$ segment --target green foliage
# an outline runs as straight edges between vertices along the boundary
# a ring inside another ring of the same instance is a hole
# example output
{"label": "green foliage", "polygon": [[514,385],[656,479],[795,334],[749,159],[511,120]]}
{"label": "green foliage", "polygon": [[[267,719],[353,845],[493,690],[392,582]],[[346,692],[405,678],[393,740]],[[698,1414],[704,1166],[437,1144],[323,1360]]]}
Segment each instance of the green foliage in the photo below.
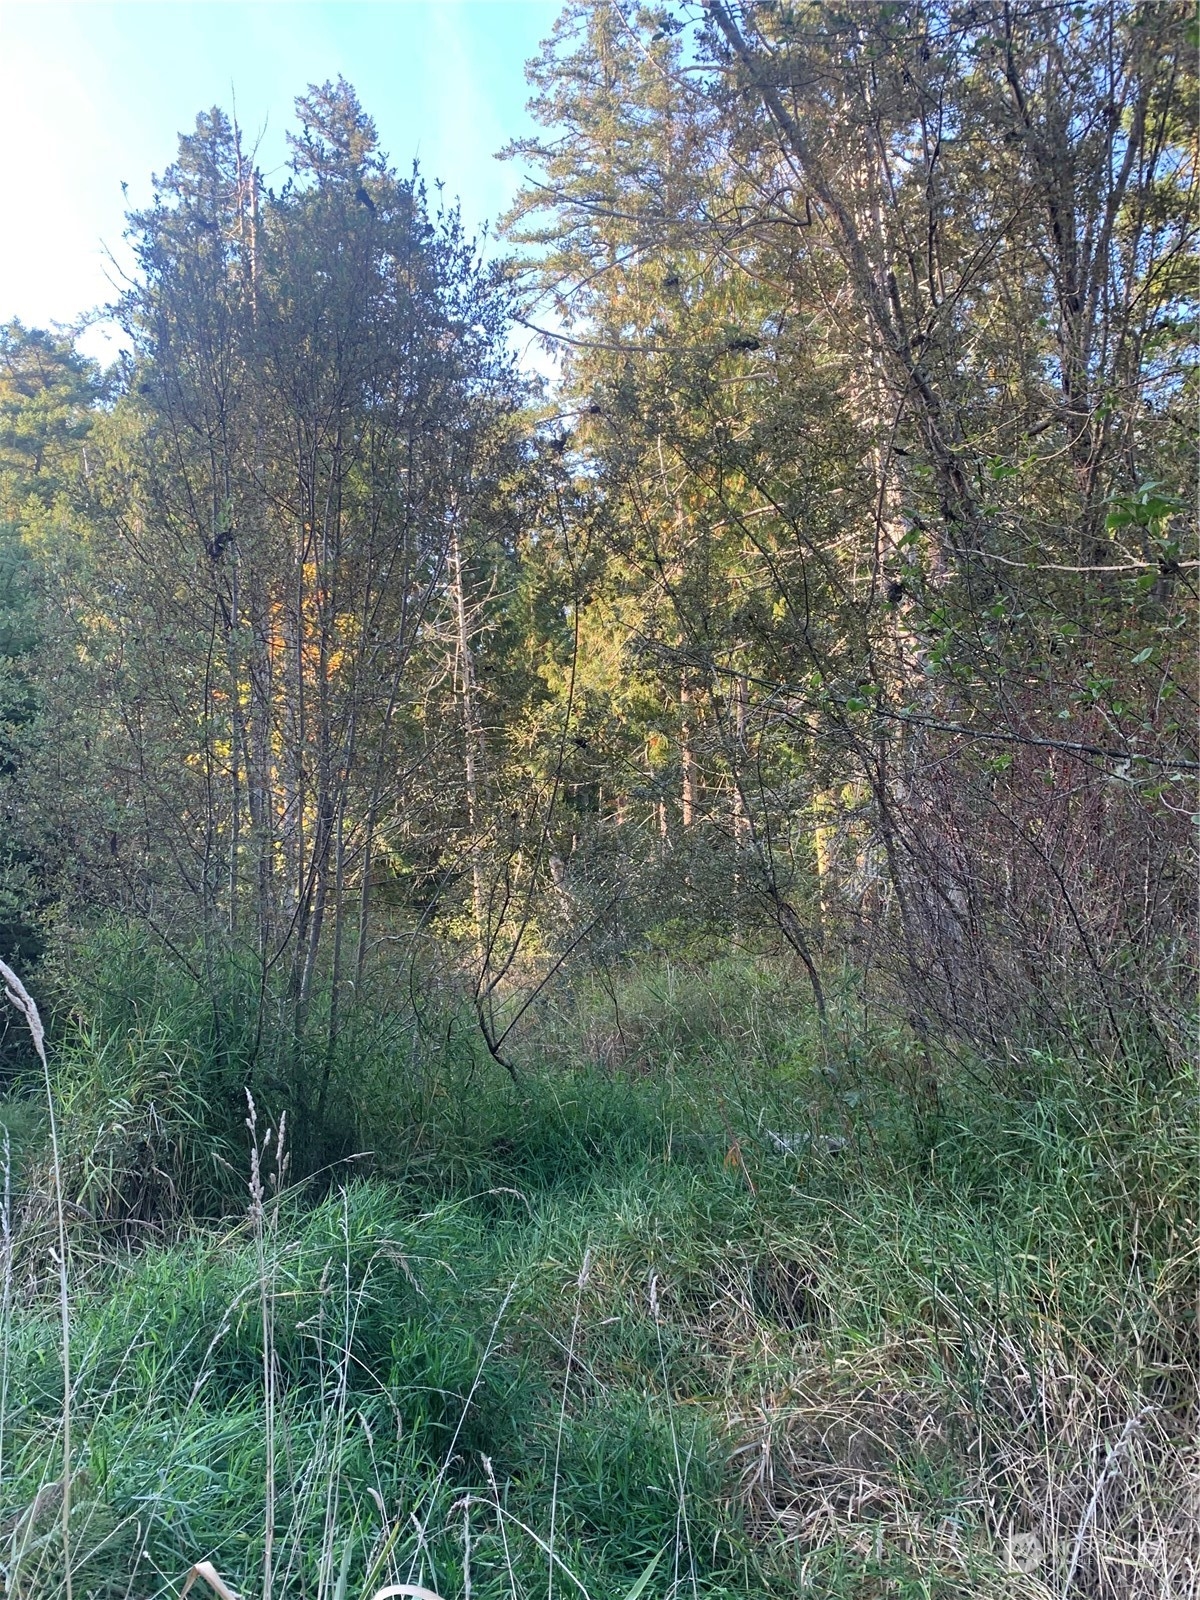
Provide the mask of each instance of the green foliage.
{"label": "green foliage", "polygon": [[[681,940],[715,906],[728,928],[770,924],[819,975],[868,947],[911,1013],[997,1051],[1034,1010],[1065,1039],[1073,1012],[1100,998],[1095,1024],[1111,1040],[1152,1029],[1178,1061],[1194,968],[1167,955],[1185,904],[1166,905],[1196,864],[1169,800],[1195,769],[1194,729],[1177,718],[1183,638],[1195,632],[1194,531],[1184,516],[1191,474],[1194,294],[1178,273],[1196,259],[1198,199],[1188,6],[1009,7],[1002,20],[936,5],[569,7],[530,73],[543,134],[517,148],[537,169],[510,218],[535,321],[547,305],[569,326],[564,376],[579,421],[569,443],[597,484],[593,539],[604,552],[581,607],[588,781],[611,793],[637,885],[656,908],[673,878],[686,907],[662,924]],[[577,880],[603,846],[576,829]],[[1142,894],[1136,932],[1125,911]]]}
{"label": "green foliage", "polygon": [[[1194,1004],[1191,673],[1197,186],[1191,8],[1099,0],[1083,5],[633,6],[578,0],[530,70],[545,135],[514,150],[538,171],[510,220],[523,262],[491,271],[449,213],[386,165],[371,118],[342,79],[299,99],[288,183],[267,190],[225,113],[202,113],[131,230],[138,266],[121,306],[133,348],[108,393],[64,341],[11,324],[0,335],[0,945],[43,963],[63,1193],[53,1195],[42,1121],[14,1050],[0,1272],[0,1571],[20,1600],[59,1593],[67,1399],[50,1329],[56,1201],[71,1233],[74,1592],[160,1600],[207,1558],[241,1591],[342,1600],[415,1577],[446,1594],[755,1597],[1161,1596],[1196,1571],[1183,1488],[1195,1394]],[[552,422],[513,371],[507,322],[518,294],[571,339]]]}
{"label": "green foliage", "polygon": [[[904,1086],[910,1040],[885,1027],[821,1054],[809,1017],[781,977],[731,960],[711,971],[653,967],[625,974],[551,1021],[541,1051],[554,1065],[530,1071],[520,1089],[453,1051],[393,1085],[395,1130],[370,1179],[267,1195],[263,1214],[124,1252],[73,1219],[80,1574],[110,1575],[140,1596],[167,1594],[202,1555],[244,1593],[261,1570],[265,1532],[264,1327],[269,1325],[278,1474],[273,1502],[278,1592],[316,1585],[345,1562],[351,1596],[419,1572],[443,1595],[461,1590],[466,1517],[473,1592],[497,1600],[547,1592],[547,1545],[592,1595],[627,1593],[657,1555],[674,1591],[716,1597],[907,1594],[1033,1596],[1062,1582],[1095,1483],[1091,1464],[1124,1443],[1076,1555],[1089,1596],[1116,1596],[1130,1551],[1153,1545],[1164,1568],[1186,1559],[1188,1533],[1178,1514],[1195,1336],[1192,1085],[1148,1085],[1099,1059],[1074,1069],[1047,1053],[1015,1058],[1010,1086],[983,1088],[967,1063],[944,1062],[935,1109],[915,1103]],[[36,1271],[10,1319],[4,1440],[9,1528],[53,1475],[61,1384]],[[622,1064],[596,1062],[595,1041],[614,1000],[643,1045]],[[28,1593],[55,1594],[50,1525],[21,1559]],[[1040,1553],[1027,1578],[1006,1570],[1010,1535],[1034,1529]],[[28,1234],[15,1263],[29,1274],[37,1244]]]}
{"label": "green foliage", "polygon": [[[23,965],[35,960],[44,947],[41,915],[52,895],[44,879],[47,863],[26,820],[19,789],[23,759],[39,703],[36,679],[44,621],[40,614],[38,558],[48,541],[63,533],[84,447],[102,391],[94,367],[75,352],[68,340],[14,322],[0,327],[0,804],[5,834],[0,863],[0,950]],[[22,1059],[20,1052],[8,1060],[7,1042],[1,1072],[7,1076]]]}

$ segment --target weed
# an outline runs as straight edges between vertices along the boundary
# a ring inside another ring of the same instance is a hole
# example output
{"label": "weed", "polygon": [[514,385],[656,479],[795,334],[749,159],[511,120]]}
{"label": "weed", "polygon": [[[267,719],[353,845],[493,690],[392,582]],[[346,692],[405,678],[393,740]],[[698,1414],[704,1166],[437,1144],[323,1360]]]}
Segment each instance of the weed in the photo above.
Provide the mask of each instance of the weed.
{"label": "weed", "polygon": [[[728,979],[700,976],[722,999],[684,1020],[693,990],[677,970],[669,993],[637,975],[621,1012],[657,1011],[656,1043],[671,1059],[596,1063],[584,996],[572,1017],[552,1016],[541,1069],[530,1037],[520,1090],[455,1050],[398,1079],[369,1178],[344,1165],[325,1189],[286,1184],[257,1096],[250,1141],[260,1152],[249,1212],[216,1225],[177,1214],[171,1229],[101,1229],[81,1219],[70,1305],[75,1483],[69,1546],[77,1591],[136,1600],[172,1596],[203,1562],[236,1594],[367,1600],[379,1590],[489,1600],[575,1595],[720,1600],[795,1596],[1165,1600],[1197,1593],[1193,1149],[1187,1084],[1157,1085],[1151,1100],[1135,1078],[1035,1059],[1022,1082],[944,1071],[936,1119],[911,1104],[881,1038],[830,1073],[802,1011],[789,1038],[781,990],[747,982],[743,1010]],[[52,1299],[33,1256],[6,1299],[3,1548],[10,1593],[50,1600],[63,1588],[62,1508],[48,1491],[65,1390],[51,1351]]]}

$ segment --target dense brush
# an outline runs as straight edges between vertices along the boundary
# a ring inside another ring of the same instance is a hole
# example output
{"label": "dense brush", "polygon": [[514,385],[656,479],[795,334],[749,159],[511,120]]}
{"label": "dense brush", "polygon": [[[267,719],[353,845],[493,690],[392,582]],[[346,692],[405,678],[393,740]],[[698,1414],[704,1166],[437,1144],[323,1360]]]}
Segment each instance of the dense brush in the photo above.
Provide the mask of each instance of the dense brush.
{"label": "dense brush", "polygon": [[[931,1103],[916,1108],[907,1088],[909,1047],[901,1033],[831,1059],[773,977],[635,974],[621,1000],[628,1059],[597,1061],[604,997],[549,1017],[518,1090],[460,1051],[400,1082],[371,1175],[295,1185],[258,1109],[240,1220],[189,1224],[174,1189],[158,1188],[170,1231],[112,1225],[130,1189],[114,1180],[123,1136],[112,1133],[105,1160],[80,1164],[82,1114],[63,1128],[67,1181],[93,1184],[70,1204],[74,1453],[71,1549],[77,1595],[176,1596],[198,1562],[239,1595],[365,1600],[384,1585],[423,1585],[447,1600],[561,1596],[882,1597],[1175,1600],[1198,1593],[1193,1146],[1188,1085],[1145,1090],[1128,1071],[1095,1063],[1089,1077],[1043,1056],[1003,1082],[945,1067]],[[61,1371],[56,1361],[52,1260],[26,1192],[6,1260],[1,1561],[11,1595],[48,1600],[62,1592]],[[138,1046],[168,1082],[174,1058],[152,1032]],[[375,1115],[387,1063],[363,1062]]]}

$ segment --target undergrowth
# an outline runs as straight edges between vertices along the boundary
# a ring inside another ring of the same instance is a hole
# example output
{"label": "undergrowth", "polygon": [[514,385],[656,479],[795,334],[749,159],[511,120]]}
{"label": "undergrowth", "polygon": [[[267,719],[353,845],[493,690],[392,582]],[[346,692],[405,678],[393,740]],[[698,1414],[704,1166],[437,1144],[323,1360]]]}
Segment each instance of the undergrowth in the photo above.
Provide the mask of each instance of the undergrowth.
{"label": "undergrowth", "polygon": [[[434,1050],[366,1049],[338,1092],[361,1131],[358,1158],[291,1179],[261,1101],[252,1119],[257,1191],[249,1195],[251,1132],[211,1145],[196,1087],[214,1072],[160,1005],[134,1028],[77,1027],[57,1051],[72,1262],[73,1593],[137,1600],[178,1595],[192,1563],[207,1559],[239,1595],[364,1600],[385,1583],[419,1582],[452,1600],[792,1597],[1152,1597],[1198,1594],[1194,1375],[1197,1361],[1194,1095],[1187,1082],[1154,1087],[1127,1065],[1015,1054],[1003,1072],[943,1063],[936,1078],[899,1029],[823,1044],[782,976],[731,961],[698,973],[646,969],[575,994],[528,1036],[516,1088],[452,1028]],[[38,1124],[14,1101],[15,1179],[5,1236],[0,1432],[0,1563],[10,1596],[49,1600],[62,1593],[61,1442],[52,1220],[39,1190]],[[222,1222],[197,1220],[225,1184],[242,1197]]]}

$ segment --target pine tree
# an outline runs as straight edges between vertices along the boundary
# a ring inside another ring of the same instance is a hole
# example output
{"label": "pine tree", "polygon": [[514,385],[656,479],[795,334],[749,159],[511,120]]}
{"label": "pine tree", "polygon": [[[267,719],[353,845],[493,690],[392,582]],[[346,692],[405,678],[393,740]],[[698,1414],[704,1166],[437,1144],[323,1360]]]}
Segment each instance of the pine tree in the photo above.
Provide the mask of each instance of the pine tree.
{"label": "pine tree", "polygon": [[398,179],[378,152],[373,126],[348,86],[339,80],[300,99],[290,181],[278,195],[265,188],[231,123],[218,110],[202,116],[159,185],[153,207],[131,219],[141,276],[121,307],[134,347],[122,395],[98,432],[90,517],[77,584],[81,630],[76,646],[93,664],[90,693],[101,703],[99,763],[108,765],[111,800],[84,853],[96,890],[146,919],[187,960],[218,968],[231,948],[248,947],[264,977],[282,975],[294,1030],[304,1033],[318,989],[329,1039],[336,1037],[347,988],[362,974],[371,942],[371,904],[381,856],[401,849],[431,670],[430,642],[450,589],[449,559],[461,508],[477,504],[491,437],[517,405],[495,276],[482,269],[454,214],[430,216],[420,181]]}
{"label": "pine tree", "polygon": [[39,915],[50,903],[49,864],[41,847],[48,845],[26,815],[21,771],[38,715],[37,658],[43,637],[40,595],[43,562],[53,561],[53,545],[72,520],[75,485],[85,463],[86,441],[101,386],[93,365],[76,354],[68,339],[12,323],[0,329],[0,782],[3,792],[5,845],[0,865],[0,943],[6,959],[29,963],[42,951],[44,934]]}

